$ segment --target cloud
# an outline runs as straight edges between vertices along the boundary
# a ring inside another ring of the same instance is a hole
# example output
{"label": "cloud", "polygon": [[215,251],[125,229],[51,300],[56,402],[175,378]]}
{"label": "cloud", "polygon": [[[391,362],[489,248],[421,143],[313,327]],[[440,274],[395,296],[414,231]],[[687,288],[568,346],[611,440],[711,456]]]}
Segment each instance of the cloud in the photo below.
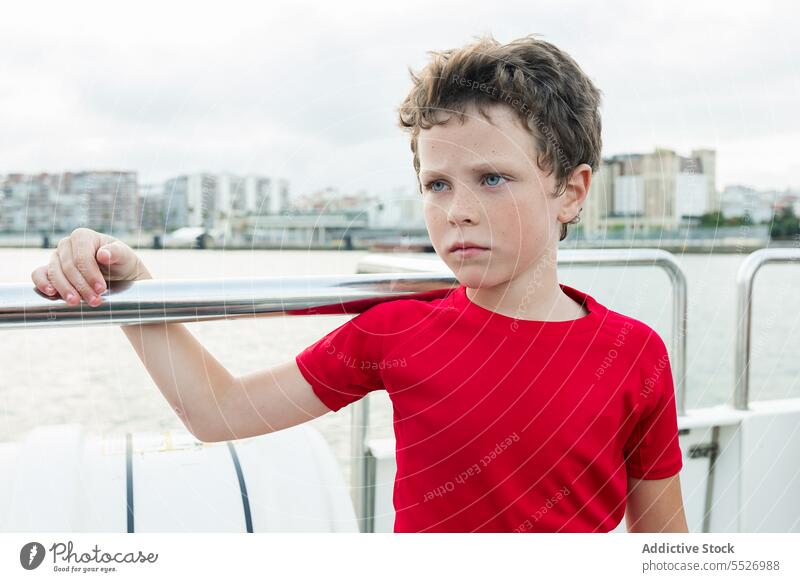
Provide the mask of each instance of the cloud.
{"label": "cloud", "polygon": [[[552,2],[464,5],[458,2],[348,3],[272,2],[262,5],[232,1],[222,4],[142,3],[120,6],[107,3],[22,3],[6,10],[0,25],[4,48],[0,56],[0,171],[55,171],[100,168],[136,169],[142,182],[159,180],[182,172],[213,171],[276,173],[292,179],[293,190],[345,184],[378,192],[414,183],[406,137],[397,129],[395,109],[411,86],[406,67],[420,68],[428,58],[426,52],[459,46],[485,31],[504,42],[535,31],[573,55],[604,92],[604,139],[606,155],[665,146],[687,152],[692,147],[717,147],[720,185],[733,180],[768,186],[798,185],[789,156],[773,155],[800,134],[800,122],[794,113],[798,95],[798,46],[791,41],[797,10],[791,3],[727,5],[722,12],[714,2],[656,6],[632,2],[597,4]],[[740,163],[749,142],[755,146],[743,168]]]}

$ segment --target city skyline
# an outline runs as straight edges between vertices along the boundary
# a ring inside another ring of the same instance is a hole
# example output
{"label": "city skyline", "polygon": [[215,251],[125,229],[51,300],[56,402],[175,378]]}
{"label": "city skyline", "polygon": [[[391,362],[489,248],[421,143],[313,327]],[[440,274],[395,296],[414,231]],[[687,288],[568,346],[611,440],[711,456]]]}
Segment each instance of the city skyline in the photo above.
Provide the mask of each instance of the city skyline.
{"label": "city skyline", "polygon": [[[79,226],[127,232],[140,229],[171,231],[188,226],[222,234],[226,239],[258,224],[271,224],[272,233],[283,226],[298,226],[307,231],[308,225],[341,227],[357,216],[366,217],[368,227],[425,226],[420,202],[411,185],[380,194],[363,189],[353,192],[331,187],[292,194],[289,179],[280,176],[197,173],[174,176],[160,183],[142,183],[136,171],[88,171],[80,172],[0,175],[0,232],[38,231],[65,232]],[[720,186],[717,182],[717,157],[714,149],[695,148],[687,156],[668,148],[659,148],[650,152],[634,152],[603,158],[590,189],[580,228],[587,237],[604,237],[613,232],[639,233],[709,224],[717,214],[723,222],[743,220],[757,224],[771,223],[776,213],[788,207],[794,216],[800,216],[800,190],[761,190],[738,184]]]}
{"label": "city skyline", "polygon": [[[76,167],[62,170],[45,170],[36,172],[24,171],[0,171],[0,179],[11,175],[26,175],[30,176],[91,173],[135,173],[138,177],[138,184],[140,188],[162,185],[177,178],[193,175],[203,175],[256,177],[270,174],[256,170],[246,173],[242,173],[227,169],[213,171],[208,169],[182,173],[176,172],[168,173],[163,179],[157,180],[142,179],[142,172],[136,168],[114,167]],[[618,163],[622,160],[644,156],[659,156],[660,152],[690,158],[694,152],[705,151],[717,152],[700,146],[693,146],[685,151],[662,145],[647,150],[622,152],[613,154],[603,154],[600,168],[592,174],[593,184],[602,180],[603,166]],[[389,187],[384,186],[375,191],[365,187],[344,188],[331,182],[327,183],[323,182],[309,189],[300,191],[295,187],[290,194],[290,198],[309,196],[322,191],[339,191],[347,195],[358,193],[367,193],[372,196],[380,196],[382,192],[413,189],[417,187],[416,179],[412,174],[412,182]],[[771,187],[760,184],[741,182],[722,182],[718,177],[718,164],[714,164],[714,190],[720,194],[727,188],[739,187],[759,191],[800,192],[800,186]],[[295,184],[303,182],[291,176],[279,175],[274,177]]]}

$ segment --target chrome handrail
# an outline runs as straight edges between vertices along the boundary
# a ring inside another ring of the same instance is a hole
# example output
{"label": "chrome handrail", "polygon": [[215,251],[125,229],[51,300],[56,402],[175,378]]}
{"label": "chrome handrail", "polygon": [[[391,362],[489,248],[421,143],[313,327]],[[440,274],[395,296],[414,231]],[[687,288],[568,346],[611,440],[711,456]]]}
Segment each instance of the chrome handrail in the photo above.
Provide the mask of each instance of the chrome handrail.
{"label": "chrome handrail", "polygon": [[800,249],[790,248],[771,248],[759,250],[749,254],[740,266],[737,275],[737,331],[735,341],[734,396],[734,408],[741,410],[747,410],[749,406],[750,365],[752,326],[752,306],[754,277],[761,267],[769,263],[789,263],[800,262]]}
{"label": "chrome handrail", "polygon": [[0,284],[0,329],[41,327],[147,324],[165,322],[191,322],[259,316],[340,314],[359,313],[378,303],[389,300],[413,298],[426,299],[444,296],[452,287],[453,275],[399,273],[390,274],[214,279],[156,279],[131,282],[113,282],[103,296],[103,303],[95,308],[81,301],[77,306],[42,294],[31,284]]}
{"label": "chrome handrail", "polygon": [[[672,352],[671,356],[673,377],[676,396],[676,407],[679,415],[685,415],[686,369],[687,299],[687,284],[685,274],[672,253],[658,249],[564,249],[558,251],[557,266],[656,266],[667,272],[673,289]],[[372,498],[374,468],[368,462],[369,403],[367,397],[351,404],[351,488],[357,515],[362,532],[372,532],[374,528],[370,502]],[[358,273],[405,272],[451,272],[444,262],[435,255],[431,258],[420,258],[398,255],[368,255],[359,262]]]}

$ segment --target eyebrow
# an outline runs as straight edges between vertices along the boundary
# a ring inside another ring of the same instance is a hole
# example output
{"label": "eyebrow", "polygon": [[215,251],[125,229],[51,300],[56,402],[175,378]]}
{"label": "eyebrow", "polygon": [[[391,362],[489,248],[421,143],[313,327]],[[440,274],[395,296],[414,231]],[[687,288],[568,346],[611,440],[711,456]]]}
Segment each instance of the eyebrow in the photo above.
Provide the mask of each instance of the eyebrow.
{"label": "eyebrow", "polygon": [[[481,163],[470,168],[471,173],[475,174],[479,174],[497,172],[501,172],[505,164],[505,162],[493,164],[491,163]],[[420,168],[420,175],[450,175],[448,172],[435,168]]]}

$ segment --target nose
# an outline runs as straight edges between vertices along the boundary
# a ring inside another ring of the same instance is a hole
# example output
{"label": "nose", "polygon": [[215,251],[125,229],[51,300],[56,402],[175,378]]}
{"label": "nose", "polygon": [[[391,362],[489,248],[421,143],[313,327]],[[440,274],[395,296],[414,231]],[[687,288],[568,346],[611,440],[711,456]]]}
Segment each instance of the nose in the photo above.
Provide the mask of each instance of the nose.
{"label": "nose", "polygon": [[456,186],[450,200],[450,204],[447,213],[448,222],[456,226],[463,224],[477,224],[479,221],[480,209],[480,205],[476,195],[467,188],[462,186]]}

